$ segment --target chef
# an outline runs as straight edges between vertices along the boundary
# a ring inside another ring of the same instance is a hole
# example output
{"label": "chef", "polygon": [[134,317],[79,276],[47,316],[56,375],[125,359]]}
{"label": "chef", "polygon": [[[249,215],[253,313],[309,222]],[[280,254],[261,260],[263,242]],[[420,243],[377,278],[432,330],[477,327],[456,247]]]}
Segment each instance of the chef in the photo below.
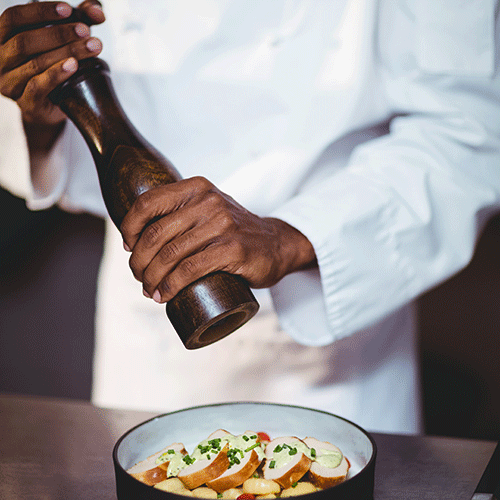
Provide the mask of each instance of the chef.
{"label": "chef", "polygon": [[[72,10],[64,1],[17,5],[17,1],[1,0],[0,39],[1,140],[0,179],[3,186],[24,199],[34,211],[56,205],[70,211],[84,211],[106,217],[107,228],[98,289],[92,402],[100,406],[168,411],[199,404],[240,400],[269,401],[302,405],[333,412],[374,431],[415,432],[421,431],[419,380],[414,298],[466,267],[485,221],[500,208],[500,100],[498,6],[494,0],[464,2],[424,0],[341,0],[334,2],[289,1],[171,0],[105,0],[104,13],[93,0],[81,4],[96,25],[91,28],[73,23],[32,30],[8,40],[13,28],[68,17]],[[130,210],[119,233],[107,217],[91,156],[79,132],[47,99],[48,92],[75,72],[80,59],[98,55],[108,62],[115,91],[130,120],[148,140],[171,160],[183,177],[182,184],[158,189]],[[219,268],[241,275],[251,284],[262,307],[255,318],[225,339],[196,351],[186,351],[165,317],[164,303],[190,281]],[[156,214],[164,215],[147,238],[139,236],[143,225]]]}

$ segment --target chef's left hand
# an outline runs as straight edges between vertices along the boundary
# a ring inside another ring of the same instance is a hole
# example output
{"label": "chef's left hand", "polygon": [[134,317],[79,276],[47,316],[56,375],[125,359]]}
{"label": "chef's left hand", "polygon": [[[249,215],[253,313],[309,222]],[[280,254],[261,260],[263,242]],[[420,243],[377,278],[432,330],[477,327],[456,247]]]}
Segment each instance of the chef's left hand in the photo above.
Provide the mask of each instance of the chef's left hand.
{"label": "chef's left hand", "polygon": [[297,230],[279,219],[258,217],[245,209],[203,177],[193,177],[147,191],[139,196],[123,220],[121,227],[125,248],[131,251],[130,266],[136,279],[142,282],[144,294],[162,303],[170,300],[183,288],[197,279],[215,271],[223,271],[242,276],[254,289],[272,286],[289,273],[314,265],[316,261],[313,247],[307,238]]}

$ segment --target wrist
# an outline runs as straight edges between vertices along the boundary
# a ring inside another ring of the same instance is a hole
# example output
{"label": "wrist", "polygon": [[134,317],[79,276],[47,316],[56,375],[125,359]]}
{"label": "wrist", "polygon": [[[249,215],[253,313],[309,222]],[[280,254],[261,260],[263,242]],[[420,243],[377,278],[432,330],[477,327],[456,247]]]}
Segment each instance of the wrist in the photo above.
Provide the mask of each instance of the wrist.
{"label": "wrist", "polygon": [[26,136],[30,157],[46,156],[51,150],[64,128],[65,120],[55,124],[39,124],[31,123],[23,119],[23,125]]}
{"label": "wrist", "polygon": [[285,222],[279,219],[271,219],[278,229],[278,234],[277,251],[280,257],[282,270],[281,271],[282,277],[297,271],[311,268],[317,266],[316,254],[313,246],[306,236],[297,229]]}

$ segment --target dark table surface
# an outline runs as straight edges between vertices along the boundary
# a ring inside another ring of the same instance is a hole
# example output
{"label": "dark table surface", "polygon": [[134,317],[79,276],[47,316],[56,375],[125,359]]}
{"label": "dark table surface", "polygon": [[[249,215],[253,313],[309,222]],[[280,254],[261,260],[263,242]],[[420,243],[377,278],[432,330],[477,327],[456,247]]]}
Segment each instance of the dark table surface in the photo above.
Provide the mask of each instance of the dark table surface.
{"label": "dark table surface", "polygon": [[[49,500],[77,500],[82,499],[116,500],[113,465],[111,456],[114,443],[129,428],[155,415],[151,413],[98,408],[84,402],[9,395],[0,395],[0,500],[32,499]],[[470,500],[495,447],[496,442],[438,437],[381,434],[373,433],[378,449],[375,476],[375,500],[416,499]]]}

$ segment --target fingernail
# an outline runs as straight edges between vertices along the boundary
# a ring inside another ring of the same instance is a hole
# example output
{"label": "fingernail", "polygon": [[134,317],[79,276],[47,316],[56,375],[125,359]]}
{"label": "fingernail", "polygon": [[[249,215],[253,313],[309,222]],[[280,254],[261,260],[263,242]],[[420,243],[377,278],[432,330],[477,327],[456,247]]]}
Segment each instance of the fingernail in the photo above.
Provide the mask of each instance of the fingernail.
{"label": "fingernail", "polygon": [[148,298],[152,298],[151,297],[148,292],[144,289],[143,290],[143,295]]}
{"label": "fingernail", "polygon": [[103,11],[102,6],[98,5],[92,5],[89,9],[90,11],[94,11],[95,13],[100,15],[103,14],[104,14]]}
{"label": "fingernail", "polygon": [[89,51],[93,52],[97,52],[101,50],[102,48],[102,44],[99,39],[95,38],[91,38],[86,42],[86,46]]}
{"label": "fingernail", "polygon": [[123,246],[126,251],[129,252],[132,250],[130,248],[125,241],[123,241]]}
{"label": "fingernail", "polygon": [[90,32],[88,26],[82,23],[78,23],[75,27],[74,29],[77,35],[82,38],[89,36]]}
{"label": "fingernail", "polygon": [[159,291],[157,290],[156,290],[153,295],[153,300],[158,303],[161,303],[161,295]]}
{"label": "fingernail", "polygon": [[63,63],[62,67],[64,71],[69,72],[73,72],[77,70],[78,66],[77,60],[74,58],[69,58]]}
{"label": "fingernail", "polygon": [[70,16],[72,12],[72,7],[69,5],[65,3],[58,3],[55,8],[57,12],[61,17],[65,18]]}

